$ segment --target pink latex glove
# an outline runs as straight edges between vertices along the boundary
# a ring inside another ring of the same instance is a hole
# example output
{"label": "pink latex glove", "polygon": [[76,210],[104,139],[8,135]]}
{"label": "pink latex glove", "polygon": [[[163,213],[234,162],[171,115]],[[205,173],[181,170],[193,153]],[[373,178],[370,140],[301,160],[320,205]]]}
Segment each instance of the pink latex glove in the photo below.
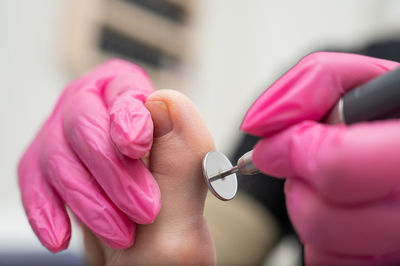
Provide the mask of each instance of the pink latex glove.
{"label": "pink latex glove", "polygon": [[392,120],[361,123],[349,126],[341,125],[329,125],[318,123],[345,92],[380,75],[400,65],[395,62],[350,54],[320,52],[308,55],[269,88],[250,108],[240,128],[248,133],[263,137],[254,148],[253,161],[262,172],[279,177],[287,177],[285,186],[286,202],[290,217],[299,236],[305,247],[305,259],[307,265],[400,265],[400,120]]}
{"label": "pink latex glove", "polygon": [[132,244],[135,237],[135,223],[151,223],[158,214],[160,207],[160,191],[151,173],[140,159],[150,150],[153,138],[153,125],[150,114],[143,104],[153,90],[152,85],[147,75],[140,67],[121,60],[111,60],[79,79],[69,84],[58,101],[52,114],[47,120],[23,156],[18,167],[19,183],[24,207],[31,226],[43,245],[54,252],[67,248],[70,237],[70,222],[64,204],[68,206],[78,219],[88,227],[104,242],[112,248],[126,248]]}

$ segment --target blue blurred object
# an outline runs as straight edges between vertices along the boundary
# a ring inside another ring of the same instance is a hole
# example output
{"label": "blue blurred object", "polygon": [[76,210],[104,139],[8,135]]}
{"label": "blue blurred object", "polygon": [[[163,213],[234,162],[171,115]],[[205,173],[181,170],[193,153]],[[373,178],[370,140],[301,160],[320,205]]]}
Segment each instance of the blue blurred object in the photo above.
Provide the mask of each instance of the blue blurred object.
{"label": "blue blurred object", "polygon": [[0,251],[0,266],[84,266],[88,264],[83,256],[78,256],[75,254],[68,252],[63,252],[55,254],[52,254],[48,252],[30,252],[24,251],[20,252],[4,253]]}

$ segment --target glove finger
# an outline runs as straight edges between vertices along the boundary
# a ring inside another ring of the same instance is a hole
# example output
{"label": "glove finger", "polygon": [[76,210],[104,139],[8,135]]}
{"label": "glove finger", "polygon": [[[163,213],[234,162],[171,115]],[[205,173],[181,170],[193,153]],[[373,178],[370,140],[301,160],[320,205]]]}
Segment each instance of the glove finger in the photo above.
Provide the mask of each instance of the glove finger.
{"label": "glove finger", "polygon": [[400,214],[398,210],[400,206],[400,194],[388,199],[383,199],[379,201],[351,206],[332,204],[324,200],[319,196],[317,192],[301,180],[293,179],[288,179],[285,185],[286,202],[289,215],[298,234],[303,243],[317,247],[322,250],[327,252],[360,256],[378,256],[392,253],[398,251],[400,243]]}
{"label": "glove finger", "polygon": [[400,165],[398,159],[400,155],[400,144],[398,134],[400,130],[400,120],[389,120],[371,123],[362,123],[347,127],[343,125],[324,125],[313,122],[303,122],[269,138],[262,139],[254,148],[253,159],[256,166],[262,171],[271,175],[280,176],[298,176],[317,190],[319,194],[327,200],[337,203],[356,203],[374,200],[385,197],[397,190],[400,186],[398,175],[400,171]]}
{"label": "glove finger", "polygon": [[339,266],[343,265],[352,266],[380,266],[384,265],[387,266],[394,265],[399,265],[400,257],[400,251],[382,256],[350,256],[346,254],[334,254],[325,252],[313,247],[309,245],[305,245],[305,264],[308,266],[317,266],[324,265]]}
{"label": "glove finger", "polygon": [[311,54],[305,57],[277,81],[258,98],[248,111],[241,125],[241,129],[250,134],[260,136],[268,136],[280,131],[290,126],[305,120],[320,120],[332,107],[345,92],[378,76],[398,66],[397,62],[372,58],[359,55],[340,53],[319,52]]}
{"label": "glove finger", "polygon": [[141,160],[133,160],[122,156],[114,146],[110,138],[109,131],[110,126],[108,113],[99,95],[92,93],[88,90],[82,90],[69,100],[72,100],[66,104],[66,108],[63,119],[65,136],[69,144],[115,205],[126,214],[135,222],[140,223],[149,223],[153,221],[158,213],[160,208],[160,194],[158,186],[151,173],[145,166]]}
{"label": "glove finger", "polygon": [[69,243],[71,232],[71,228],[70,221],[63,203],[60,198],[51,187],[47,184],[44,176],[41,171],[37,152],[38,140],[36,138],[21,159],[18,166],[19,185],[21,192],[22,202],[31,227],[42,244],[44,246],[52,252],[57,252],[66,249]]}
{"label": "glove finger", "polygon": [[53,124],[51,131],[46,132],[45,137],[58,145],[44,145],[40,153],[40,159],[43,173],[46,175],[48,181],[80,221],[87,226],[105,243],[112,248],[116,249],[129,247],[133,242],[135,231],[135,224],[111,202],[99,185],[82,165],[80,161],[69,147],[62,133],[61,125],[57,126]]}
{"label": "glove finger", "polygon": [[98,67],[77,81],[70,84],[67,90],[69,94],[78,93],[83,90],[97,94],[102,97],[109,111],[111,125],[110,130],[111,138],[121,153],[132,158],[137,159],[143,157],[151,148],[153,137],[153,124],[149,113],[143,105],[146,99],[153,91],[153,86],[148,76],[142,68],[131,63],[121,60],[113,59]]}
{"label": "glove finger", "polygon": [[144,106],[146,99],[153,91],[153,87],[151,82],[144,70],[137,66],[130,64],[130,68],[126,72],[118,73],[106,86],[104,92],[104,99],[109,109],[111,125],[110,132],[112,140],[121,153],[132,158],[137,159],[141,158],[150,150],[153,139],[153,123],[150,115],[148,111]]}
{"label": "glove finger", "polygon": [[150,114],[142,102],[132,97],[133,91],[129,91],[117,98],[110,110],[110,135],[113,142],[121,153],[133,159],[140,159],[150,150],[153,142],[153,122]]}
{"label": "glove finger", "polygon": [[153,140],[153,123],[149,111],[145,108],[144,103],[141,99],[137,99],[137,92],[130,90],[120,95],[113,103],[109,111],[110,115],[110,133],[112,141],[117,147],[120,152],[129,157],[134,159],[138,159],[144,156],[151,148]]}

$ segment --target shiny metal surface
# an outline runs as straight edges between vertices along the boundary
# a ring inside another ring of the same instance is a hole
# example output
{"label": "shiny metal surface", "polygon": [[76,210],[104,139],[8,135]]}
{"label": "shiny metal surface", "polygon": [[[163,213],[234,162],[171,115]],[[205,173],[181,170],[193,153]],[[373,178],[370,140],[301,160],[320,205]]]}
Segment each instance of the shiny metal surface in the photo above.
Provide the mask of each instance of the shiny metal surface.
{"label": "shiny metal surface", "polygon": [[251,150],[240,157],[237,163],[237,167],[238,167],[241,174],[246,175],[252,175],[256,174],[260,172],[253,163],[252,160],[252,156],[253,150]]}
{"label": "shiny metal surface", "polygon": [[232,165],[228,158],[223,154],[216,151],[212,151],[207,153],[203,160],[202,166],[204,179],[209,189],[214,195],[220,199],[225,201],[233,199],[235,196],[238,188],[237,177],[235,173],[236,169]]}
{"label": "shiny metal surface", "polygon": [[343,98],[341,98],[338,103],[334,106],[323,121],[324,123],[331,124],[338,124],[345,123],[345,120],[343,110]]}

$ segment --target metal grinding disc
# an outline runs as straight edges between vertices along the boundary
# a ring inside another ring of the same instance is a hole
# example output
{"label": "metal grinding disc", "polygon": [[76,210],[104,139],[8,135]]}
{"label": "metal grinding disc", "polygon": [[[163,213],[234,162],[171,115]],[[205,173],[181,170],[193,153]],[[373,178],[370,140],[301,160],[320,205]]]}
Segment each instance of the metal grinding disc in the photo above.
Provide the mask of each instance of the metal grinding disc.
{"label": "metal grinding disc", "polygon": [[207,153],[203,160],[203,176],[208,187],[211,192],[217,197],[222,200],[227,201],[232,199],[235,197],[238,187],[237,182],[237,178],[236,174],[231,174],[220,179],[214,180],[216,179],[211,180],[209,179],[216,176],[222,172],[232,168],[232,165],[228,158],[223,154],[217,151],[212,151]]}

